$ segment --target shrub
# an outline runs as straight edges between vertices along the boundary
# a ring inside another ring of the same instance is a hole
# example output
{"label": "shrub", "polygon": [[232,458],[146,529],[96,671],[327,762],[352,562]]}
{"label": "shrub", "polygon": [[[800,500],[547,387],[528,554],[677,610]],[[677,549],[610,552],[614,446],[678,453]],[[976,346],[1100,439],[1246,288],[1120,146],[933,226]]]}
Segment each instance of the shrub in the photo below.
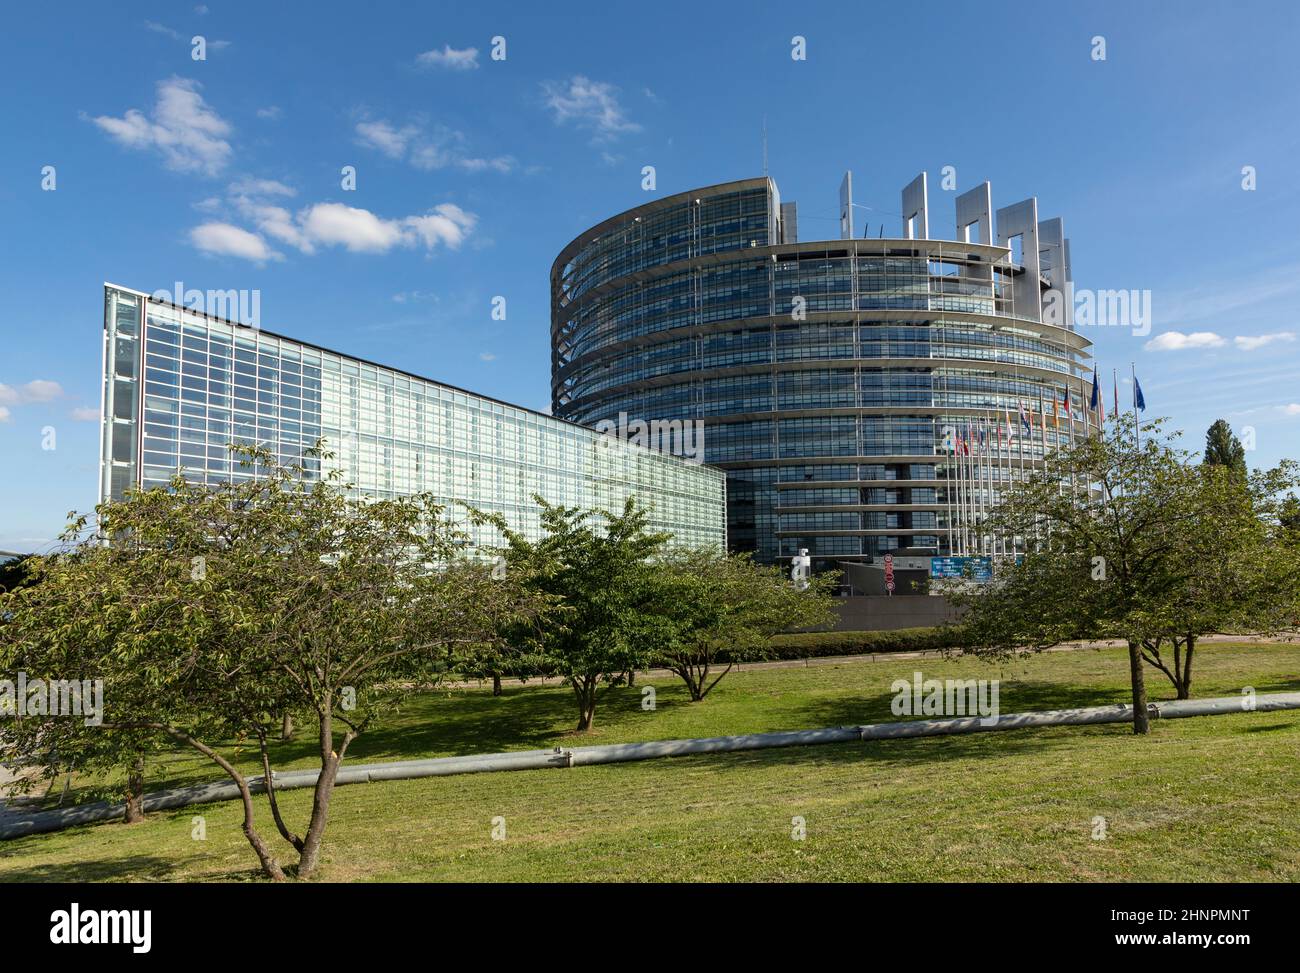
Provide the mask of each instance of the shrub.
{"label": "shrub", "polygon": [[795,659],[831,656],[963,648],[964,640],[962,630],[955,626],[933,626],[881,631],[840,631],[784,634],[773,636],[761,658],[769,660]]}

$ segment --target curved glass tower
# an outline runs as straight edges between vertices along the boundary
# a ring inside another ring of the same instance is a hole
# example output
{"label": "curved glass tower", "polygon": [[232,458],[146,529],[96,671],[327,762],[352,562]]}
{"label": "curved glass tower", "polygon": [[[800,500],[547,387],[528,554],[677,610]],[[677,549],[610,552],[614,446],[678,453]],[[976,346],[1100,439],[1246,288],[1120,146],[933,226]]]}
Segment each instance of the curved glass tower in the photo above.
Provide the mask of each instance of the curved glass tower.
{"label": "curved glass tower", "polygon": [[1040,463],[1046,451],[1089,428],[1081,376],[1090,342],[1074,330],[1068,244],[1059,219],[1039,222],[1034,198],[1000,209],[994,219],[988,182],[956,198],[955,240],[929,239],[927,186],[924,173],[903,191],[904,236],[855,234],[850,174],[840,189],[840,238],[799,242],[794,203],[782,204],[775,182],[765,177],[726,183],[663,198],[612,217],[575,238],[551,268],[553,414],[588,425],[703,420],[703,461],[727,470],[728,542],[771,563],[807,549],[819,568],[840,561],[871,561],[889,552],[916,555],[1014,554],[1026,539],[987,537],[980,524],[1002,487]]}

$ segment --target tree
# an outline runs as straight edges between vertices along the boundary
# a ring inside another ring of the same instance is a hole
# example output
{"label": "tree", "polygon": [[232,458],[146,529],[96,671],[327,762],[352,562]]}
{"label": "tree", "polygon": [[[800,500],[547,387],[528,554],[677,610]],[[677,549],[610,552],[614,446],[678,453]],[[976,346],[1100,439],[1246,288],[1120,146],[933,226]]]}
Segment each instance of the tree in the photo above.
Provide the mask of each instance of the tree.
{"label": "tree", "polygon": [[[1195,506],[1205,513],[1168,539],[1175,556],[1165,560],[1166,573],[1146,580],[1151,596],[1142,622],[1152,634],[1143,641],[1143,659],[1170,679],[1178,699],[1189,699],[1197,639],[1211,633],[1267,633],[1286,627],[1294,614],[1292,608],[1300,580],[1294,555],[1275,539],[1279,492],[1293,479],[1289,462],[1276,469],[1249,474],[1215,464],[1189,468],[1200,476],[1191,478],[1187,488],[1196,492]],[[1168,640],[1171,656],[1162,656],[1162,645]]]}
{"label": "tree", "polygon": [[[990,518],[990,528],[1001,536],[1022,538],[1028,552],[1019,563],[1001,565],[990,585],[962,587],[952,592],[954,600],[969,609],[963,622],[977,651],[1000,654],[1082,638],[1121,638],[1128,644],[1135,733],[1149,731],[1144,665],[1150,664],[1168,676],[1181,697],[1189,691],[1196,635],[1275,620],[1294,572],[1267,551],[1264,506],[1290,474],[1282,469],[1247,482],[1235,475],[1197,466],[1159,432],[1160,421],[1144,425],[1140,446],[1134,426],[1120,417],[1102,434],[1055,451],[1043,468],[1009,493]],[[1172,639],[1173,663],[1161,657],[1160,646]]]}
{"label": "tree", "polygon": [[496,516],[484,517],[496,525],[508,543],[502,551],[510,572],[518,571],[529,587],[554,602],[539,641],[547,666],[572,687],[578,711],[577,731],[587,732],[591,729],[598,699],[608,687],[623,684],[625,672],[646,665],[666,634],[666,620],[654,611],[651,559],[665,548],[672,535],[649,529],[647,511],[629,497],[619,514],[552,505],[537,495],[533,498],[541,507],[542,538],[532,541]]}
{"label": "tree", "polygon": [[21,585],[31,583],[29,568],[31,567],[32,555],[20,555],[0,562],[0,593],[14,589]]}
{"label": "tree", "polygon": [[[26,584],[0,596],[0,671],[43,685],[109,685],[113,686],[105,701],[113,711],[156,712],[180,700],[159,688],[176,669],[144,666],[142,659],[169,656],[175,661],[193,655],[192,639],[202,631],[204,619],[182,619],[179,606],[166,602],[162,586],[125,562],[122,549],[111,549],[84,536],[85,517],[74,517],[63,537],[71,549],[26,561]],[[149,728],[107,733],[102,730],[103,711],[93,723],[72,714],[41,713],[15,713],[5,724],[0,750],[5,763],[25,770],[17,783],[24,791],[70,773],[97,774],[122,769],[127,773],[123,795],[126,824],[143,821],[144,774],[147,758],[168,749],[169,742]],[[110,676],[118,660],[124,668],[122,680]]]}
{"label": "tree", "polygon": [[1203,463],[1207,465],[1224,467],[1235,472],[1244,477],[1247,470],[1244,448],[1225,420],[1219,418],[1207,429]]}
{"label": "tree", "polygon": [[1278,513],[1279,538],[1280,542],[1293,546],[1300,546],[1300,498],[1292,494],[1288,494],[1281,502]]}
{"label": "tree", "polygon": [[[693,701],[702,701],[735,664],[764,651],[771,635],[787,630],[823,627],[835,621],[835,609],[830,594],[837,582],[831,575],[815,576],[805,590],[799,590],[781,568],[755,565],[750,554],[728,554],[713,548],[671,552],[655,561],[656,609],[664,615],[667,638],[657,653],[656,661],[683,678]],[[711,672],[725,654],[726,667],[710,681]]]}
{"label": "tree", "polygon": [[[285,872],[255,826],[251,780],[222,749],[256,742],[267,798],[277,831],[299,855],[297,875],[309,878],[318,868],[335,780],[352,742],[417,687],[438,680],[457,648],[489,639],[478,606],[495,596],[487,569],[463,564],[467,541],[428,494],[379,501],[352,495],[337,479],[309,476],[303,465],[281,466],[263,449],[239,449],[242,464],[257,476],[203,488],[178,474],[167,490],[136,491],[98,508],[98,532],[52,564],[41,583],[5,596],[13,620],[0,629],[5,661],[18,660],[50,674],[88,669],[105,680],[103,726],[59,731],[61,743],[73,753],[92,753],[107,740],[135,741],[143,733],[179,741],[212,759],[239,787],[244,809],[244,832],[268,878],[282,879]],[[320,770],[306,827],[301,836],[289,828],[278,807],[268,744],[286,711],[314,715]],[[40,739],[65,720],[29,720],[26,739]],[[326,456],[319,448],[306,451],[307,464]]]}
{"label": "tree", "polygon": [[[481,596],[470,607],[474,615],[472,629],[482,635],[482,641],[460,645],[449,659],[448,665],[458,674],[469,678],[492,679],[494,697],[502,695],[501,680],[503,676],[525,679],[546,672],[547,662],[541,646],[541,633],[554,611],[557,599],[540,591],[529,582],[522,567],[509,572],[502,557],[494,563],[479,562],[468,568],[485,574],[495,583],[477,586]],[[481,521],[481,516],[474,512],[475,519]]]}

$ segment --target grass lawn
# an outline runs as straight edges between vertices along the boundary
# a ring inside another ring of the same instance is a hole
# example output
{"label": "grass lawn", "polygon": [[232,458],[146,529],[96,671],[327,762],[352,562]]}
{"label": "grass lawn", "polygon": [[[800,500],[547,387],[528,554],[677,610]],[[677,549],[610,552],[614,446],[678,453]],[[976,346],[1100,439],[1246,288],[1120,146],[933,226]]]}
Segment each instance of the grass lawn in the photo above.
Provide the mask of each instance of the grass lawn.
{"label": "grass lawn", "polygon": [[[347,786],[336,790],[321,876],[324,880],[860,880],[1300,880],[1300,819],[1293,804],[1300,777],[1300,711],[1154,722],[1152,736],[1138,740],[1125,725],[1055,728],[955,737],[829,745],[560,770],[529,771]],[[642,711],[640,687],[612,691],[597,711],[595,732],[576,736],[571,692],[564,688],[509,685],[500,699],[479,688],[425,694],[381,730],[354,743],[350,762],[889,721],[890,682],[920,669],[926,677],[1000,678],[1002,712],[1127,701],[1126,653],[1105,650],[1048,654],[997,666],[975,660],[892,660],[733,672],[703,704],[690,704],[680,683],[656,680],[657,710]],[[0,843],[0,880],[255,880],[255,861],[239,829],[238,804],[224,803],[155,814],[143,825],[106,824]],[[1262,693],[1300,690],[1300,650],[1291,645],[1213,645],[1197,653],[1196,696],[1237,695],[1245,684]],[[210,765],[185,757],[172,761],[150,786],[219,776]],[[290,822],[306,822],[311,792],[302,789],[281,795]],[[312,766],[309,740],[285,746],[281,766]],[[1147,670],[1152,699],[1171,698],[1164,676]],[[262,833],[279,844],[263,800],[259,799]],[[190,838],[195,814],[206,818],[207,841]],[[791,818],[806,819],[807,840],[791,840]],[[492,818],[506,818],[506,841],[491,840]],[[1097,816],[1106,818],[1106,840],[1091,837]]]}

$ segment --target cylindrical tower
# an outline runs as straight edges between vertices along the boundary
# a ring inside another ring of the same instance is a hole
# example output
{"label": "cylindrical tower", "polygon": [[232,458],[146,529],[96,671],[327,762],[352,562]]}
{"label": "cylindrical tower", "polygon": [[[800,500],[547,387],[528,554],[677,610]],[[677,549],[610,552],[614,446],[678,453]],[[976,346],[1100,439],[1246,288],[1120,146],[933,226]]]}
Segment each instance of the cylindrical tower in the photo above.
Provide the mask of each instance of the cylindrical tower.
{"label": "cylindrical tower", "polygon": [[841,239],[799,242],[794,203],[782,204],[775,183],[766,177],[726,183],[663,198],[612,217],[575,238],[551,268],[553,414],[586,424],[665,420],[704,420],[704,461],[727,470],[729,543],[770,563],[807,549],[821,569],[836,561],[871,561],[887,553],[924,555],[1013,554],[1024,539],[987,537],[980,524],[1005,484],[1032,469],[1055,444],[1088,431],[1080,378],[1090,342],[1074,330],[1068,247],[1059,218],[1039,223],[1033,198],[998,211],[996,240],[988,183],[957,198],[956,240],[929,239],[925,175],[903,190],[904,237],[855,236],[849,176],[841,188]]}

